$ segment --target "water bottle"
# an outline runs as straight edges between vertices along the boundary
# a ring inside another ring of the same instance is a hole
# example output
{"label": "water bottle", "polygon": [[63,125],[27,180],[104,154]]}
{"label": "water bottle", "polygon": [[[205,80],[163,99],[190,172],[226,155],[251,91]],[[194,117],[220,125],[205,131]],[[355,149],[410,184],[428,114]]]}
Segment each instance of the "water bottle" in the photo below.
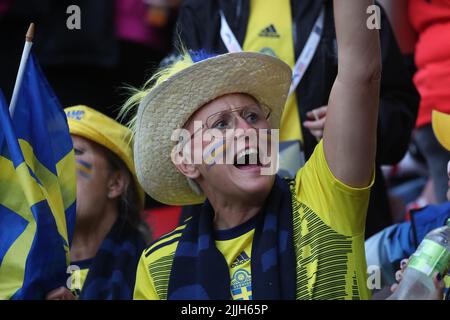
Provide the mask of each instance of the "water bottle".
{"label": "water bottle", "polygon": [[387,300],[428,300],[434,298],[434,294],[436,290],[433,280],[439,272],[443,276],[450,264],[450,218],[445,226],[432,230],[426,236],[410,259],[408,265],[403,274],[403,278],[397,289]]}

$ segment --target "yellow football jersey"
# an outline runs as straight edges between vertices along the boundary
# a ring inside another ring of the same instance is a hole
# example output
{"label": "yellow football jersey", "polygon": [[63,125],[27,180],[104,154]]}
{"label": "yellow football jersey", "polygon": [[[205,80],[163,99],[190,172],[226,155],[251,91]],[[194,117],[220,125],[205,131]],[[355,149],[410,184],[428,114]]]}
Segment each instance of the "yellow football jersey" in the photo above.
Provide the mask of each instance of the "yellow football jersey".
{"label": "yellow football jersey", "polygon": [[[295,64],[295,54],[292,27],[293,27],[290,0],[250,0],[250,13],[243,48],[244,51],[258,52],[277,57],[289,65],[292,69]],[[301,130],[300,117],[298,111],[296,96],[294,92],[288,99],[281,119],[280,130],[280,141],[290,141],[297,140],[304,141]]]}

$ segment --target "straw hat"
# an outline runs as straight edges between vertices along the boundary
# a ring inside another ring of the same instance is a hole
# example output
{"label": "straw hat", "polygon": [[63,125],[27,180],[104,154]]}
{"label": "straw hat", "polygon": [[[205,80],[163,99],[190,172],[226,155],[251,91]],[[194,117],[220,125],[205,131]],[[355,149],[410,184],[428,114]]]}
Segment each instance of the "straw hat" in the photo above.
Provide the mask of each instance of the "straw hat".
{"label": "straw hat", "polygon": [[432,113],[432,125],[435,135],[442,146],[449,151],[450,151],[450,114],[446,114],[435,110]]}
{"label": "straw hat", "polygon": [[206,198],[194,193],[188,185],[186,177],[179,173],[171,160],[171,153],[176,143],[170,139],[175,129],[181,128],[194,112],[207,103],[223,95],[234,93],[243,93],[251,95],[260,103],[267,105],[272,111],[269,120],[271,128],[279,128],[281,115],[286,101],[291,81],[291,70],[289,66],[277,58],[258,53],[242,52],[221,55],[198,62],[180,71],[163,81],[150,91],[141,102],[138,109],[134,149],[136,173],[139,181],[147,193],[155,199],[163,203],[171,205],[184,205],[202,203]]}

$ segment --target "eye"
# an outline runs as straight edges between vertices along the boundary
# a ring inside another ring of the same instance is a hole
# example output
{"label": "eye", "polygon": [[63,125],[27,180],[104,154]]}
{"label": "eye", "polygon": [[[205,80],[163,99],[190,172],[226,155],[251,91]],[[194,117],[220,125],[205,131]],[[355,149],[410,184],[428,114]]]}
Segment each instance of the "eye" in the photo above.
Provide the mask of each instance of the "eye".
{"label": "eye", "polygon": [[217,121],[213,124],[212,128],[222,130],[220,129],[225,129],[229,127],[229,125],[228,121],[224,120],[219,120]]}
{"label": "eye", "polygon": [[83,150],[79,149],[74,147],[74,154],[77,155],[81,155],[85,152]]}
{"label": "eye", "polygon": [[256,123],[259,119],[259,115],[257,113],[251,112],[247,112],[247,114],[245,116],[246,121],[249,123]]}

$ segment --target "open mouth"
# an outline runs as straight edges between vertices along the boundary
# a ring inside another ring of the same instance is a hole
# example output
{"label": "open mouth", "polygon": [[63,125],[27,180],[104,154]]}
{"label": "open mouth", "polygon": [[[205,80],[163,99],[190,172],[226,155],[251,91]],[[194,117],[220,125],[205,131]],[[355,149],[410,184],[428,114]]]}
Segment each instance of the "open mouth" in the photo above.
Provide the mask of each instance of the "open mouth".
{"label": "open mouth", "polygon": [[261,167],[263,165],[260,163],[258,150],[255,148],[247,148],[237,153],[234,159],[234,166],[240,170],[247,170]]}

